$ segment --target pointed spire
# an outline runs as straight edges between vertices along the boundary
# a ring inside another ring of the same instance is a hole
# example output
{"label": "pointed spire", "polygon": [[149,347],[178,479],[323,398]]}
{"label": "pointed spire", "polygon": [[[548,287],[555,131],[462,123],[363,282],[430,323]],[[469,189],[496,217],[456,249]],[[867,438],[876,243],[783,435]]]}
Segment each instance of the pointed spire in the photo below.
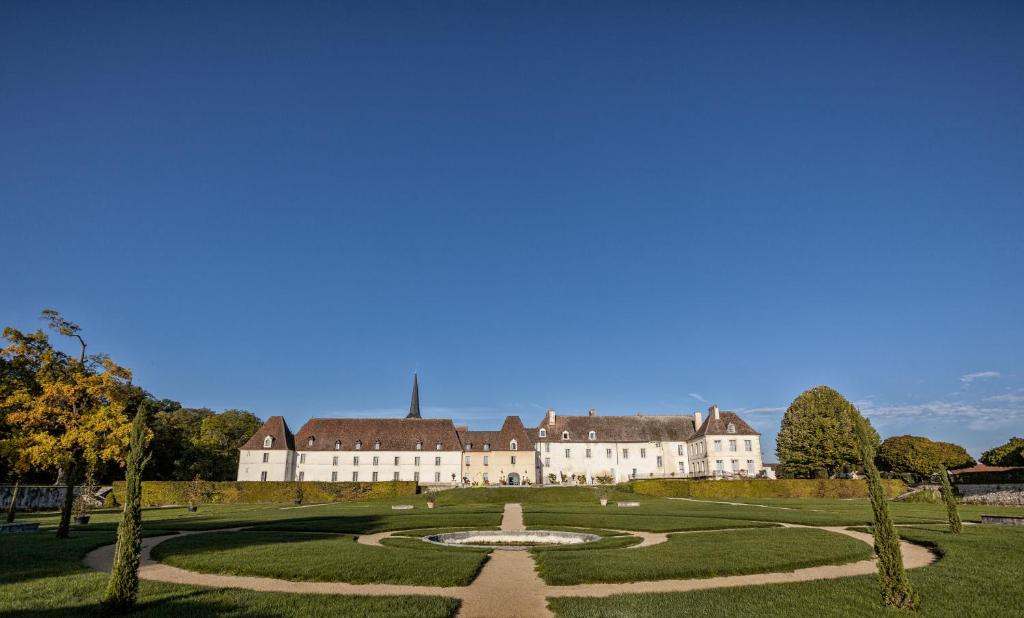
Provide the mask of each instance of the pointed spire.
{"label": "pointed spire", "polygon": [[420,408],[418,386],[418,376],[414,371],[414,381],[409,412],[406,418],[415,418],[417,419],[422,418],[420,412]]}

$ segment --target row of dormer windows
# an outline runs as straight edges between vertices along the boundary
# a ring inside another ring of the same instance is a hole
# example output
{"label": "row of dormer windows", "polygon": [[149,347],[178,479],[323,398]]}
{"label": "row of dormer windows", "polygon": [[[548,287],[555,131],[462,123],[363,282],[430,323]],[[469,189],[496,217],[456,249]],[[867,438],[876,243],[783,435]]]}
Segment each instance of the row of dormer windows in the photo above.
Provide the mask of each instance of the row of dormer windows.
{"label": "row of dormer windows", "polygon": [[[588,440],[597,440],[596,431],[592,430],[588,432]],[[540,438],[547,438],[547,430],[541,427],[538,434]],[[561,435],[561,440],[570,440],[570,433],[567,431],[563,431]]]}

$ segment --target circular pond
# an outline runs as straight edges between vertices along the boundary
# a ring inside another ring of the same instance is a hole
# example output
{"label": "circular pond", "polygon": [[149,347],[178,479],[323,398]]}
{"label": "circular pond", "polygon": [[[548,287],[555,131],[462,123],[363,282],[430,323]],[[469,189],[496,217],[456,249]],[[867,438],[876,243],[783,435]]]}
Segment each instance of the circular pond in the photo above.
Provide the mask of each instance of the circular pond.
{"label": "circular pond", "polygon": [[537,530],[524,531],[464,531],[430,535],[423,537],[424,541],[435,544],[466,547],[485,548],[518,549],[529,549],[530,547],[552,545],[567,545],[588,543],[600,540],[600,536],[592,534],[572,532]]}

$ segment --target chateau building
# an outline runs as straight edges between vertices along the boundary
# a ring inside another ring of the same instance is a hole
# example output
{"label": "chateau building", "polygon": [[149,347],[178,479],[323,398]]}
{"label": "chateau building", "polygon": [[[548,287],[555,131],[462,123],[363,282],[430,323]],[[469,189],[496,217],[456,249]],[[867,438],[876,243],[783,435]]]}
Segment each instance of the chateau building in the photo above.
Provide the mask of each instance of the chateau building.
{"label": "chateau building", "polygon": [[507,416],[499,431],[472,431],[465,427],[456,427],[450,419],[423,419],[420,412],[418,381],[415,375],[409,413],[402,419],[312,418],[293,435],[282,416],[273,416],[240,448],[238,476],[239,481],[316,481],[339,482],[415,481],[423,485],[582,484],[617,482],[640,478],[755,477],[763,472],[759,433],[733,412],[720,411],[717,405],[710,406],[706,420],[699,411],[689,415],[599,416],[594,409],[584,416],[565,416],[549,410],[537,428],[526,428],[518,416]]}

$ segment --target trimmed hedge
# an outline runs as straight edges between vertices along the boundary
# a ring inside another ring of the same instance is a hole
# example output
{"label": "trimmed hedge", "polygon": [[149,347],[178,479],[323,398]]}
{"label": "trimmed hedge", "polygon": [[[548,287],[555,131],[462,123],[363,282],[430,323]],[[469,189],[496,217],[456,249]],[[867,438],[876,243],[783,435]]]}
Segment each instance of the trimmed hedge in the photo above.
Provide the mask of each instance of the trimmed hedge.
{"label": "trimmed hedge", "polygon": [[[732,480],[728,481],[655,479],[634,481],[631,485],[636,494],[667,497],[720,498],[756,498],[760,497],[777,498],[863,498],[868,496],[867,482],[862,480],[814,479],[756,480]],[[882,480],[883,486],[888,496],[893,497],[906,491],[906,484],[898,480]]]}
{"label": "trimmed hedge", "polygon": [[[297,487],[301,486],[302,503],[364,501],[391,497],[415,495],[419,490],[416,481],[395,481],[371,483],[333,482],[309,482],[208,481],[200,483],[202,496],[196,503],[231,504],[281,503],[293,502],[296,498]],[[142,488],[142,505],[147,506],[183,505],[188,503],[190,481],[144,481]],[[114,505],[123,504],[125,485],[123,481],[115,481],[108,502],[113,496]]]}

